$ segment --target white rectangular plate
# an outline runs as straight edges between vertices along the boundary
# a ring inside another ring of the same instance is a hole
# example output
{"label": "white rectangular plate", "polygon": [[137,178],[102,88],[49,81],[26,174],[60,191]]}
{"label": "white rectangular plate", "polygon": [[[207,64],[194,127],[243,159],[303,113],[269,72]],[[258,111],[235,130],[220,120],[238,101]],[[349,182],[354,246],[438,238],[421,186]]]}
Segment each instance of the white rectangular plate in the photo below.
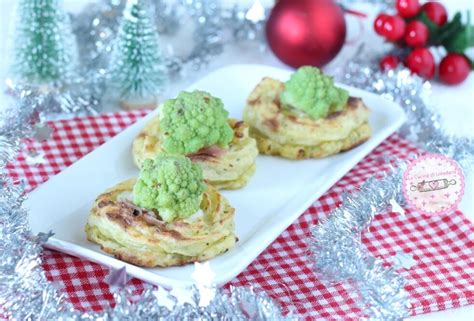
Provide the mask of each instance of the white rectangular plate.
{"label": "white rectangular plate", "polygon": [[[366,142],[350,151],[323,159],[295,161],[274,157],[262,156],[257,157],[257,171],[245,188],[239,190],[222,192],[235,208],[236,232],[240,240],[232,250],[211,260],[211,267],[216,274],[215,283],[222,284],[232,279],[242,271],[274,240],[316,200],[365,156],[398,128],[405,120],[403,112],[399,106],[376,95],[354,88],[346,87],[352,96],[362,97],[371,110],[369,121],[374,135]],[[192,284],[191,274],[194,268],[192,264],[179,267],[144,269],[118,260],[100,251],[98,246],[87,241],[84,229],[89,212],[95,198],[106,189],[125,179],[138,176],[138,170],[133,164],[131,154],[132,141],[144,125],[158,111],[154,111],[39,187],[31,193],[26,203],[30,211],[30,222],[33,232],[46,232],[51,230],[56,234],[48,241],[48,247],[117,268],[126,264],[129,274],[152,283],[170,286]],[[247,96],[263,77],[268,76],[285,81],[291,75],[289,71],[258,65],[234,65],[216,71],[188,88],[204,90],[222,99],[232,118],[241,118]]]}

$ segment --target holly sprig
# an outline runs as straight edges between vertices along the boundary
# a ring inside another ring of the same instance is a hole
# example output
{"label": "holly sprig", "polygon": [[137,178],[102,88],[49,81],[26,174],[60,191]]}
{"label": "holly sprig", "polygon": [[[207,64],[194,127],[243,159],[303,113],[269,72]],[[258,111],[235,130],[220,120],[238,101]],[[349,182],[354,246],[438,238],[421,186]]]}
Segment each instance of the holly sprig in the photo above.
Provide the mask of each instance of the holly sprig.
{"label": "holly sprig", "polygon": [[442,44],[447,50],[451,52],[464,53],[467,48],[474,46],[474,25],[467,24],[463,25],[461,22],[461,14],[457,13],[453,20],[448,24],[449,29],[445,30],[443,35]]}
{"label": "holly sprig", "polygon": [[[470,22],[470,11],[467,12],[467,19],[463,20],[462,12],[458,12],[449,21],[447,9],[439,1],[430,1],[420,4],[420,0],[395,0],[395,6],[397,13],[392,15],[382,12],[377,15],[373,24],[375,32],[396,46],[394,50],[380,59],[379,64],[381,70],[386,71],[396,68],[402,62],[411,72],[429,80],[435,78],[447,85],[453,85],[460,84],[469,77],[470,71],[474,70],[474,59],[467,56],[467,49],[474,46],[474,26]],[[444,55],[438,62],[433,55],[432,48],[443,48],[447,53],[437,50],[438,56]]]}
{"label": "holly sprig", "polygon": [[474,69],[474,61],[464,54],[467,49],[474,46],[474,25],[470,25],[470,13],[468,10],[467,15],[467,23],[462,23],[462,12],[457,12],[452,19],[440,27],[428,18],[425,12],[421,12],[414,20],[418,20],[424,23],[428,27],[430,36],[428,43],[432,46],[443,46],[447,51],[462,54],[471,62],[471,69]]}

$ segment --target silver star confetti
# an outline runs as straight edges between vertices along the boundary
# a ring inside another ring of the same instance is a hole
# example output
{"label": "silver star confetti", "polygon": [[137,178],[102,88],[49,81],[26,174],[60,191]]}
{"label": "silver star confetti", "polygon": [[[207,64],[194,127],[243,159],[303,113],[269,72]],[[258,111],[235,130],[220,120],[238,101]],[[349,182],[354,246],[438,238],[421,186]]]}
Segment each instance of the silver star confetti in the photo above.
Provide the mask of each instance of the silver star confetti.
{"label": "silver star confetti", "polygon": [[42,142],[48,140],[51,136],[53,132],[53,129],[46,123],[39,123],[34,126],[34,139],[38,142]]}
{"label": "silver star confetti", "polygon": [[395,268],[402,268],[409,269],[414,266],[415,266],[417,262],[414,258],[412,254],[401,251],[398,251],[391,259]]}
{"label": "silver star confetti", "polygon": [[395,199],[391,199],[389,202],[391,207],[392,212],[394,212],[398,213],[402,215],[405,215],[405,211],[398,203]]}
{"label": "silver star confetti", "polygon": [[105,281],[109,286],[112,291],[113,291],[118,288],[124,288],[127,283],[128,283],[129,279],[126,271],[126,267],[124,265],[123,267],[117,270],[111,269],[110,270],[108,275],[106,276]]}
{"label": "silver star confetti", "polygon": [[43,152],[39,152],[35,150],[31,149],[25,152],[25,158],[27,163],[32,165],[36,165],[45,164],[46,162],[45,155]]}

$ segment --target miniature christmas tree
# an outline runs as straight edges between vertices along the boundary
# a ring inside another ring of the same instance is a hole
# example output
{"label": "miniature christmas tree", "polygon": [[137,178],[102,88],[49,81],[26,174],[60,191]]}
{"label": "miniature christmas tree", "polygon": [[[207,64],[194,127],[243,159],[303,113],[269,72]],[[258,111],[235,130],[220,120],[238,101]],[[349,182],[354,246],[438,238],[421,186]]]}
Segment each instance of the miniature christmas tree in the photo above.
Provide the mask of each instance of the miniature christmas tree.
{"label": "miniature christmas tree", "polygon": [[38,85],[51,84],[64,84],[71,77],[76,66],[77,58],[77,48],[74,35],[71,30],[69,18],[60,5],[59,0],[19,0],[18,5],[18,13],[16,31],[14,42],[14,53],[12,71],[14,73],[13,77],[25,82]]}
{"label": "miniature christmas tree", "polygon": [[122,106],[127,109],[131,109],[156,106],[158,96],[161,91],[166,80],[166,71],[160,51],[159,45],[158,34],[150,16],[146,10],[146,4],[145,0],[129,0],[125,9],[123,18],[119,33],[114,45],[114,50],[111,61],[108,88],[114,90],[114,95],[119,99]]}

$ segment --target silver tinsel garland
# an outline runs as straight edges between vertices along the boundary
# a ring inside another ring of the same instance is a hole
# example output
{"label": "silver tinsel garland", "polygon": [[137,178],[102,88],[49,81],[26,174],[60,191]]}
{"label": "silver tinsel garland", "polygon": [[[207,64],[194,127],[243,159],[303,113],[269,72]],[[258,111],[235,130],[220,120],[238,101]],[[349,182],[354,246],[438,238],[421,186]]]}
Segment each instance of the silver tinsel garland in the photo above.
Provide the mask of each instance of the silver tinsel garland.
{"label": "silver tinsel garland", "polygon": [[16,83],[9,79],[6,80],[7,90],[7,94],[20,101],[27,97],[31,105],[26,109],[32,109],[44,116],[52,114],[72,114],[76,115],[95,114],[99,108],[101,94],[97,87],[88,84],[85,78],[78,78],[72,82],[60,87],[45,86],[41,86],[25,84],[20,82]]}
{"label": "silver tinsel garland", "polygon": [[[252,7],[244,7],[237,5],[225,7],[223,1],[213,0],[176,0],[170,1],[159,0],[150,2],[150,9],[155,17],[157,28],[162,38],[162,46],[170,77],[183,76],[208,64],[214,56],[221,54],[227,41],[262,40],[264,24],[269,12],[257,0]],[[112,48],[112,42],[115,37],[121,18],[124,5],[124,0],[103,0],[98,3],[89,6],[73,19],[73,30],[81,46],[80,51],[85,70],[93,73],[89,78],[93,77],[100,80],[106,72],[109,58]],[[168,36],[175,36],[178,31],[186,28],[192,34],[190,47],[183,51],[164,40]]]}
{"label": "silver tinsel garland", "polygon": [[[385,212],[389,208],[404,202],[401,186],[403,173],[406,167],[406,163],[399,161],[396,167],[391,166],[390,170],[381,177],[368,179],[357,191],[351,194],[343,194],[342,205],[336,209],[327,217],[311,228],[312,240],[310,244],[315,268],[321,279],[330,282],[350,282],[360,294],[360,304],[370,320],[401,320],[408,315],[408,295],[404,288],[405,283],[402,277],[395,271],[395,267],[384,267],[382,260],[373,257],[361,242],[361,234],[370,224],[376,214]],[[406,113],[407,121],[398,133],[427,151],[446,155],[456,160],[468,172],[474,163],[474,143],[472,139],[455,137],[445,134],[441,128],[440,118],[427,103],[430,95],[430,85],[419,77],[411,75],[409,69],[401,68],[387,72],[381,72],[375,60],[367,59],[371,54],[362,52],[362,47],[353,59],[343,68],[339,70],[336,79],[341,82],[375,93],[400,104]]]}
{"label": "silver tinsel garland", "polygon": [[361,186],[358,192],[343,195],[342,205],[334,211],[327,217],[311,228],[312,239],[311,246],[316,271],[321,279],[330,282],[351,281],[354,289],[360,293],[360,305],[371,320],[400,320],[408,315],[408,295],[404,288],[405,282],[393,267],[384,267],[381,259],[374,258],[365,248],[361,241],[361,234],[370,224],[376,214],[384,212],[393,202],[403,203],[403,195],[401,191],[401,182],[404,167],[402,163],[397,169],[393,167],[380,178],[372,177]]}

